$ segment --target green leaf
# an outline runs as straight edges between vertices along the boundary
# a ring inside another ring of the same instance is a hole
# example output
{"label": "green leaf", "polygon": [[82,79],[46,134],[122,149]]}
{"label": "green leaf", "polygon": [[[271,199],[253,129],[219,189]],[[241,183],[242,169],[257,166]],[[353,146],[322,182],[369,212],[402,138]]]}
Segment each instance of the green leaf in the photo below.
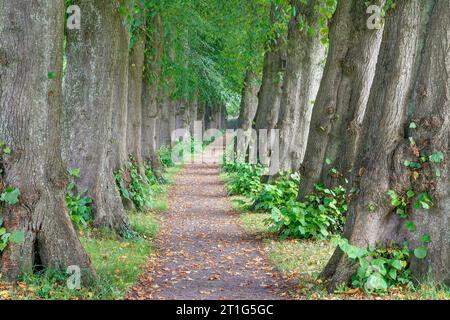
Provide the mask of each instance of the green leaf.
{"label": "green leaf", "polygon": [[18,244],[23,243],[25,239],[25,235],[23,231],[13,231],[9,239],[12,242]]}
{"label": "green leaf", "polygon": [[325,160],[325,161],[327,165],[331,165],[332,164],[332,160],[328,158]]}
{"label": "green leaf", "polygon": [[411,198],[415,196],[415,192],[411,190],[408,190],[406,194],[408,198]]}
{"label": "green leaf", "polygon": [[56,74],[55,72],[48,72],[48,79],[50,79],[50,80],[55,78]]}
{"label": "green leaf", "polygon": [[401,270],[403,266],[402,267],[402,263],[401,261],[396,259],[397,260],[393,260],[391,263],[391,266],[396,269],[399,270]]}
{"label": "green leaf", "polygon": [[79,178],[80,176],[80,168],[73,168],[69,170],[69,175],[73,177]]}
{"label": "green leaf", "polygon": [[12,151],[11,148],[7,147],[6,146],[3,150],[4,154],[9,155],[13,152]]}
{"label": "green leaf", "polygon": [[397,271],[394,269],[390,269],[388,273],[388,274],[391,279],[396,280],[397,276]]}
{"label": "green leaf", "polygon": [[19,200],[18,199],[20,195],[20,191],[18,189],[14,189],[10,187],[8,187],[2,195],[1,193],[0,200],[1,201],[8,203],[6,204],[12,205],[17,204]]}
{"label": "green leaf", "polygon": [[421,238],[421,242],[425,244],[429,243],[431,242],[431,238],[429,234],[423,234]]}
{"label": "green leaf", "polygon": [[409,128],[414,129],[418,128],[417,127],[417,125],[413,122],[411,122],[409,126]]}
{"label": "green leaf", "polygon": [[419,247],[415,249],[414,250],[414,255],[419,259],[424,259],[427,255],[427,248],[423,247]]}
{"label": "green leaf", "polygon": [[366,288],[370,290],[376,290],[385,291],[389,288],[388,287],[387,283],[381,275],[377,274],[373,274],[369,276],[366,282]]}
{"label": "green leaf", "polygon": [[408,231],[413,232],[416,230],[416,226],[413,222],[409,221],[408,220],[405,224],[405,227]]}
{"label": "green leaf", "polygon": [[429,159],[431,162],[439,164],[440,163],[444,160],[444,156],[443,152],[439,151],[437,152],[435,152],[429,156]]}

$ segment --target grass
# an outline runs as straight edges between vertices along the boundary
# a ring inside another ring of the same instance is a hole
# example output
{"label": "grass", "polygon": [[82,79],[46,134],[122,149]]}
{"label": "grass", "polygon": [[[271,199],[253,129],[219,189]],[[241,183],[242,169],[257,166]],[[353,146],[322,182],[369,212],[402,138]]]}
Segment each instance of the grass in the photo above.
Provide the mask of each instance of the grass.
{"label": "grass", "polygon": [[414,288],[394,288],[389,293],[382,295],[369,295],[359,289],[355,289],[343,287],[335,293],[331,294],[327,292],[325,283],[318,279],[318,275],[322,271],[332,254],[335,248],[329,241],[294,240],[279,240],[276,234],[271,231],[267,221],[271,215],[267,213],[256,213],[245,211],[245,198],[237,196],[231,198],[234,208],[241,212],[240,219],[243,228],[250,234],[260,239],[264,242],[267,255],[271,263],[285,276],[296,282],[296,286],[291,293],[294,298],[315,300],[320,299],[334,300],[351,299],[391,299],[395,300],[404,299],[437,300],[450,299],[450,290],[435,284],[430,281],[426,281],[418,285]]}

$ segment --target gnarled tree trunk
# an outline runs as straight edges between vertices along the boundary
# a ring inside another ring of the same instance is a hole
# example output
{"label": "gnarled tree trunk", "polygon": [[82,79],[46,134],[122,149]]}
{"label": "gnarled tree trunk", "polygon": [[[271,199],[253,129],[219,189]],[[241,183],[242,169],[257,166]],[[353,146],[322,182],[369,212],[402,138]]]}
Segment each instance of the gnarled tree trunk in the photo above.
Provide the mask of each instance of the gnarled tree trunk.
{"label": "gnarled tree trunk", "polygon": [[0,161],[3,171],[0,178],[0,187],[9,186],[19,189],[21,194],[17,204],[0,208],[0,215],[8,232],[19,231],[24,232],[24,242],[17,244],[10,241],[0,258],[0,271],[2,279],[15,280],[22,273],[31,273],[34,266],[65,270],[67,266],[76,265],[83,269],[85,275],[94,275],[89,258],[78,240],[67,211],[64,193],[68,182],[65,167],[61,158],[61,144],[62,90],[61,86],[64,28],[64,1],[58,0],[39,3],[27,0],[5,1],[1,0],[0,8],[0,140],[4,141],[12,151],[11,155],[4,155]]}
{"label": "gnarled tree trunk", "polygon": [[[320,87],[314,107],[305,156],[301,168],[302,176],[299,197],[302,198],[313,191],[315,183],[324,183],[327,187],[341,182],[339,178],[350,178],[351,172],[356,155],[356,151],[366,107],[375,72],[375,68],[383,30],[369,29],[366,25],[367,19],[366,6],[364,2],[356,0],[339,2],[331,24],[329,36],[330,42],[328,57]],[[330,174],[331,167],[337,169],[340,174],[335,176]],[[331,165],[326,165],[326,159],[333,161]]]}
{"label": "gnarled tree trunk", "polygon": [[107,143],[111,141],[113,109],[117,107],[116,95],[117,83],[122,81],[116,76],[121,75],[117,71],[124,62],[119,59],[123,54],[120,49],[123,45],[120,33],[115,29],[123,22],[115,4],[107,0],[91,1],[86,0],[77,2],[83,14],[83,22],[81,30],[72,30],[68,33],[67,44],[67,69],[64,81],[64,157],[70,168],[81,168],[81,176],[76,183],[80,191],[87,191],[87,195],[94,200],[95,217],[94,225],[113,229],[121,233],[129,232],[128,221],[114,180],[113,173],[107,153],[112,147]]}
{"label": "gnarled tree trunk", "polygon": [[[349,207],[348,218],[344,234],[352,244],[362,247],[393,241],[401,245],[405,239],[409,241],[411,249],[421,246],[419,239],[425,232],[431,236],[426,259],[422,260],[412,257],[412,271],[420,277],[430,266],[432,276],[437,280],[450,281],[449,198],[449,171],[448,167],[450,118],[450,78],[450,35],[448,27],[450,20],[450,8],[447,1],[402,0],[397,2],[397,9],[390,13],[387,19],[373,86],[367,107],[360,148],[353,172],[354,181],[358,183],[360,191]],[[388,190],[393,190],[399,195],[404,195],[409,190],[413,190],[417,195],[408,202],[409,219],[415,222],[417,231],[407,231],[404,226],[405,221],[396,214],[387,195]],[[331,277],[329,290],[333,290],[339,283],[348,281],[354,269],[346,258],[337,253],[332,264],[327,267],[325,276]],[[435,152],[443,152],[444,160],[440,163],[427,162],[417,171],[404,166],[404,160],[416,160],[420,154],[428,156]],[[433,198],[433,206],[429,211],[413,208],[418,194],[425,192]]]}
{"label": "gnarled tree trunk", "polygon": [[287,44],[287,56],[286,71],[284,76],[283,89],[280,105],[279,117],[277,126],[280,131],[280,170],[298,170],[303,158],[306,146],[313,105],[319,87],[323,69],[322,63],[325,57],[325,47],[321,42],[319,33],[312,35],[299,27],[300,19],[304,19],[311,26],[318,30],[318,11],[314,8],[318,1],[309,1],[306,5],[299,1],[293,0],[293,4],[297,9],[297,15],[290,20]]}

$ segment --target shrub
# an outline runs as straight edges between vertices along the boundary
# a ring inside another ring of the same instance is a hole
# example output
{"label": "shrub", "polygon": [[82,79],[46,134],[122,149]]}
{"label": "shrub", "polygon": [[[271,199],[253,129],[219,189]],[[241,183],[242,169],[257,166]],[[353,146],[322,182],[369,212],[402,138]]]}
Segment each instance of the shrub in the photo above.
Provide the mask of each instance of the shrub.
{"label": "shrub", "polygon": [[345,213],[347,209],[346,193],[344,188],[340,186],[332,189],[326,189],[319,185],[316,185],[316,192],[310,195],[306,196],[304,202],[290,201],[280,208],[276,207],[272,207],[271,223],[274,230],[279,233],[282,239],[290,237],[297,238],[313,238],[321,240],[327,238],[332,234],[337,234],[341,233],[345,222]]}
{"label": "shrub", "polygon": [[172,152],[170,148],[165,146],[163,146],[158,151],[161,163],[167,168],[170,167],[174,167],[175,165],[172,159]]}
{"label": "shrub", "polygon": [[234,195],[239,195],[252,196],[261,192],[262,186],[261,180],[263,169],[260,165],[253,165],[246,163],[236,162],[236,163],[225,165],[224,170],[228,173],[229,179],[227,185],[229,194]]}
{"label": "shrub", "polygon": [[300,179],[298,173],[291,173],[287,172],[281,174],[279,179],[273,183],[269,184],[263,184],[261,192],[253,195],[252,200],[254,209],[257,210],[271,211],[274,207],[279,208],[285,206],[288,202],[296,199],[298,194],[298,187]]}

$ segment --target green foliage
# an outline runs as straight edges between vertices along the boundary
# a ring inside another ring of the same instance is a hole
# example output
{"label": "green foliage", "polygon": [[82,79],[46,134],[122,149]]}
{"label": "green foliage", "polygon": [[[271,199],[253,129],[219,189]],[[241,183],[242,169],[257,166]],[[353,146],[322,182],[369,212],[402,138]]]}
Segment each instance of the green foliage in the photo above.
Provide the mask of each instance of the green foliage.
{"label": "green foliage", "polygon": [[172,167],[176,166],[175,165],[172,159],[172,152],[170,148],[165,146],[163,146],[159,149],[158,153],[160,158],[161,163],[167,168]]}
{"label": "green foliage", "polygon": [[142,211],[146,209],[150,209],[152,205],[153,193],[152,189],[148,182],[146,177],[141,175],[139,172],[138,166],[134,159],[130,158],[129,166],[130,176],[129,193],[132,200],[138,210]]}
{"label": "green foliage", "polygon": [[316,185],[316,192],[305,197],[304,202],[300,202],[291,200],[284,206],[280,208],[276,207],[272,208],[271,223],[274,230],[279,233],[282,239],[290,237],[295,238],[303,238],[305,239],[312,238],[320,240],[327,239],[330,235],[341,233],[345,222],[345,215],[347,208],[346,190],[341,186],[330,189],[324,188],[320,185]]}
{"label": "green foliage", "polygon": [[254,165],[242,162],[237,161],[233,162],[226,162],[223,166],[224,171],[228,174],[228,180],[227,187],[229,195],[239,195],[252,196],[260,193],[262,189],[261,179],[263,172],[263,167],[259,165]]}
{"label": "green foliage", "polygon": [[[408,216],[407,206],[408,202],[407,201],[407,197],[401,196],[397,194],[394,190],[389,190],[387,194],[390,197],[391,201],[391,205],[394,206],[396,214],[398,214],[400,217],[405,218]],[[415,196],[410,193],[409,195]]]}
{"label": "green foliage", "polygon": [[85,195],[86,192],[78,192],[76,187],[75,178],[80,178],[80,169],[76,168],[69,170],[69,174],[72,180],[70,181],[66,191],[66,203],[69,213],[72,222],[75,228],[79,230],[86,228],[93,219],[93,208],[92,210],[93,199]]}
{"label": "green foliage", "polygon": [[402,285],[412,286],[409,265],[409,260],[410,252],[406,245],[400,248],[395,245],[388,247],[378,247],[370,246],[364,249],[350,244],[346,238],[336,237],[332,240],[352,261],[358,265],[357,271],[352,278],[352,286],[356,288],[361,288],[368,292],[380,293],[385,292],[389,289],[395,286]]}
{"label": "green foliage", "polygon": [[289,202],[296,199],[297,197],[300,178],[298,173],[294,173],[284,172],[286,173],[281,173],[279,178],[275,182],[263,185],[261,192],[252,196],[252,200],[254,209],[257,210],[271,211],[275,207],[279,208],[285,206]]}
{"label": "green foliage", "polygon": [[435,152],[429,156],[429,160],[434,163],[438,164],[444,161],[444,156],[443,152],[439,151],[438,151],[436,152]]}
{"label": "green foliage", "polygon": [[4,251],[10,241],[11,242],[17,244],[23,243],[24,239],[24,232],[19,230],[16,230],[12,232],[7,232],[6,228],[3,225],[3,220],[1,216],[0,219],[0,253]]}
{"label": "green foliage", "polygon": [[18,203],[19,202],[20,192],[17,188],[10,187],[6,187],[3,193],[0,194],[0,202],[3,202],[9,205],[14,205]]}
{"label": "green foliage", "polygon": [[432,205],[433,207],[433,202],[431,197],[428,193],[424,192],[420,193],[417,200],[415,204],[415,208],[420,209],[420,208],[428,210]]}

